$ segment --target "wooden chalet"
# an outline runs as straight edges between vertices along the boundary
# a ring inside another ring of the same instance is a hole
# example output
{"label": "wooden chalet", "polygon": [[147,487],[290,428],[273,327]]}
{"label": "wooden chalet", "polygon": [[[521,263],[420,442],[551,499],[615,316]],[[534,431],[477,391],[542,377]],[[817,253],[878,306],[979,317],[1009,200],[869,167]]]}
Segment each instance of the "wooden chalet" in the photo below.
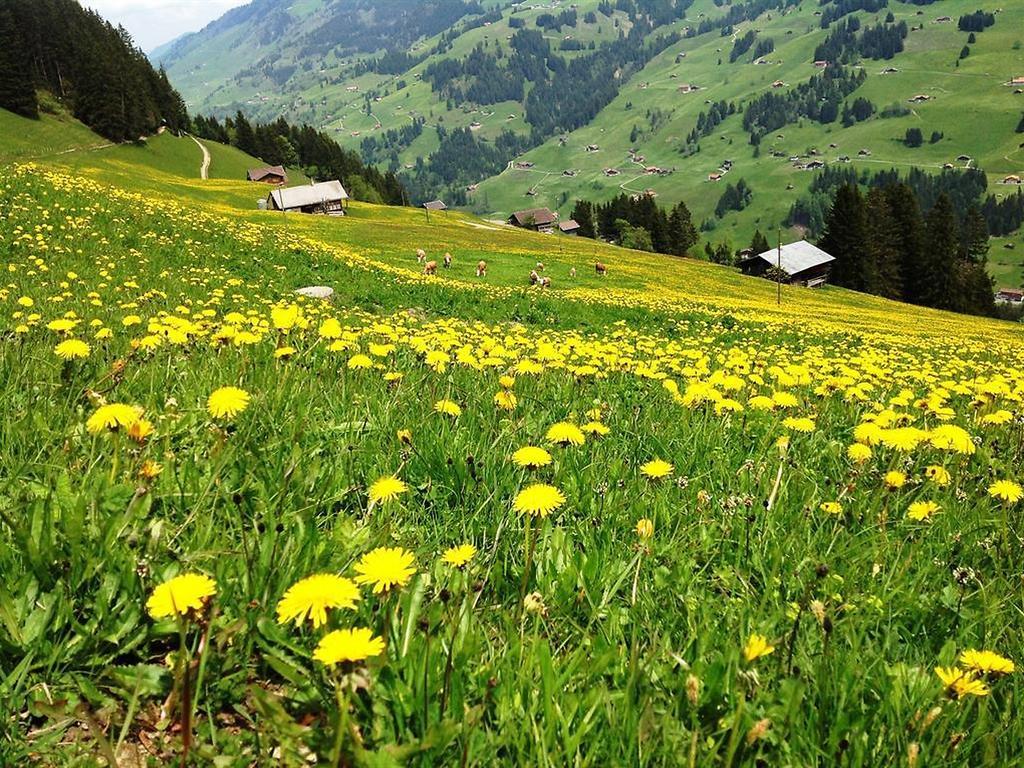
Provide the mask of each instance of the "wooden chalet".
{"label": "wooden chalet", "polygon": [[448,211],[448,206],[442,200],[434,200],[433,201],[429,201],[422,204],[422,208],[423,208],[429,211]]}
{"label": "wooden chalet", "polygon": [[267,207],[271,210],[340,216],[345,215],[345,206],[349,196],[338,179],[295,187],[273,190],[267,198]]}
{"label": "wooden chalet", "polygon": [[564,221],[560,221],[558,225],[559,231],[564,234],[571,235],[577,235],[580,229],[580,225],[573,219],[569,219]]}
{"label": "wooden chalet", "polygon": [[786,276],[784,282],[811,287],[817,287],[826,283],[829,277],[834,257],[806,241],[799,241],[782,246],[781,251],[777,247],[744,259],[738,264],[744,274],[756,276],[770,276],[777,268]]}
{"label": "wooden chalet", "polygon": [[557,214],[546,208],[534,208],[515,212],[508,218],[508,223],[514,226],[544,233],[550,233],[554,231],[558,218]]}
{"label": "wooden chalet", "polygon": [[287,172],[283,166],[278,165],[249,169],[247,173],[247,181],[278,185],[287,183]]}

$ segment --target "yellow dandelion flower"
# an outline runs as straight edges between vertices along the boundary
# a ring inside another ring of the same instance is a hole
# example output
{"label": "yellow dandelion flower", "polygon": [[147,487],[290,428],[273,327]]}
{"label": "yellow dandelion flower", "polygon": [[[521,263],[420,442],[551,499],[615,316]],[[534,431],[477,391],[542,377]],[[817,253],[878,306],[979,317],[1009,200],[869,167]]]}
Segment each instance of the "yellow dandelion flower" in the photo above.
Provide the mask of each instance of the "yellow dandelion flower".
{"label": "yellow dandelion flower", "polygon": [[447,399],[443,399],[437,401],[434,405],[435,412],[456,418],[462,415],[462,410],[460,406],[453,401]]}
{"label": "yellow dandelion flower", "polygon": [[463,568],[474,558],[478,550],[473,544],[468,543],[450,548],[443,553],[442,558],[443,562],[455,568]]}
{"label": "yellow dandelion flower", "polygon": [[744,647],[743,652],[745,660],[749,663],[774,652],[775,647],[770,645],[766,637],[760,634],[752,634],[747,641]]}
{"label": "yellow dandelion flower", "polygon": [[183,616],[191,612],[202,612],[208,601],[216,592],[216,582],[209,577],[201,574],[187,573],[173,578],[157,586],[153,591],[146,605],[148,613],[155,619],[159,619],[174,616]]}
{"label": "yellow dandelion flower", "polygon": [[364,354],[355,354],[348,360],[347,365],[348,369],[353,370],[362,370],[374,367],[373,366],[373,362],[371,358]]}
{"label": "yellow dandelion flower", "polygon": [[989,486],[988,491],[990,496],[1008,504],[1017,503],[1024,495],[1024,491],[1018,483],[1008,480],[997,480]]}
{"label": "yellow dandelion flower", "polygon": [[84,358],[90,354],[91,349],[87,343],[78,339],[68,339],[56,345],[54,352],[58,357],[65,361]]}
{"label": "yellow dandelion flower", "polygon": [[788,417],[781,422],[785,428],[795,432],[806,433],[810,433],[814,431],[816,425],[814,419],[806,417]]}
{"label": "yellow dandelion flower", "polygon": [[380,478],[373,483],[368,490],[368,496],[371,504],[386,503],[392,501],[401,494],[408,491],[408,487],[406,483],[398,478],[393,476],[386,476]]}
{"label": "yellow dandelion flower", "polygon": [[602,437],[608,435],[611,431],[609,427],[602,422],[594,420],[586,423],[580,429],[586,434],[597,437]]}
{"label": "yellow dandelion flower", "polygon": [[941,510],[938,504],[932,501],[918,501],[911,504],[908,508],[907,517],[912,520],[917,521],[926,521]]}
{"label": "yellow dandelion flower", "polygon": [[552,460],[550,453],[546,450],[542,448],[533,446],[524,446],[513,453],[512,460],[517,466],[531,468],[537,468],[549,465]]}
{"label": "yellow dandelion flower", "polygon": [[906,483],[907,479],[906,475],[903,472],[892,470],[884,474],[883,481],[887,488],[891,490],[897,490],[903,488]]}
{"label": "yellow dandelion flower", "polygon": [[217,388],[209,397],[207,403],[207,410],[214,419],[228,419],[233,418],[246,409],[250,401],[249,393],[239,388],[232,386]]}
{"label": "yellow dandelion flower", "polygon": [[163,470],[163,466],[157,462],[149,459],[147,459],[142,464],[138,472],[138,476],[145,480],[151,480],[157,477]]}
{"label": "yellow dandelion flower", "polygon": [[154,433],[154,426],[148,419],[140,418],[127,427],[126,434],[133,440],[139,443],[143,442]]}
{"label": "yellow dandelion flower", "polygon": [[1015,670],[1015,665],[1013,661],[991,651],[970,649],[961,653],[959,661],[961,665],[973,671],[989,677],[997,677],[1012,674]]}
{"label": "yellow dandelion flower", "polygon": [[108,431],[112,432],[121,429],[126,429],[140,419],[143,410],[135,406],[121,403],[111,403],[98,408],[87,421],[86,426],[89,433],[95,435]]}
{"label": "yellow dandelion flower", "polygon": [[343,629],[330,632],[321,639],[313,653],[313,659],[329,666],[333,666],[339,664],[360,662],[381,655],[385,648],[383,639],[374,635],[371,629],[358,627],[351,629]]}
{"label": "yellow dandelion flower", "polygon": [[292,357],[296,352],[295,348],[290,346],[284,346],[275,350],[274,355],[275,359],[286,359]]}
{"label": "yellow dandelion flower", "polygon": [[290,621],[297,627],[308,619],[315,629],[326,623],[328,609],[354,608],[361,597],[358,587],[351,579],[333,574],[315,574],[293,584],[283,595],[276,608],[278,623],[284,624]]}
{"label": "yellow dandelion flower", "polygon": [[404,587],[415,573],[414,555],[401,547],[388,548],[381,547],[364,554],[355,567],[357,574],[354,581],[363,585],[370,584],[374,593],[389,592],[393,587]]}
{"label": "yellow dandelion flower", "polygon": [[841,504],[835,501],[827,501],[829,502],[824,502],[819,505],[819,509],[824,513],[838,516],[843,512]]}
{"label": "yellow dandelion flower", "polygon": [[925,477],[940,487],[945,487],[949,485],[951,481],[950,473],[943,467],[938,465],[928,465],[925,470]]}
{"label": "yellow dandelion flower", "polygon": [[494,397],[494,402],[497,407],[504,410],[511,411],[515,409],[517,405],[517,399],[514,393],[509,390],[499,390]]}
{"label": "yellow dandelion flower", "polygon": [[674,466],[671,464],[661,459],[654,459],[647,462],[640,467],[640,472],[645,476],[651,479],[662,479],[670,475],[674,472]]}
{"label": "yellow dandelion flower", "polygon": [[975,453],[976,447],[969,433],[956,425],[943,425],[932,430],[928,437],[928,441],[933,447],[944,450],[950,450],[957,453],[969,455]]}
{"label": "yellow dandelion flower", "polygon": [[576,425],[566,422],[558,422],[550,427],[546,434],[546,439],[550,442],[563,446],[567,446],[571,445],[576,446],[582,445],[585,441],[585,437],[582,431]]}
{"label": "yellow dandelion flower", "polygon": [[565,497],[559,489],[551,485],[538,483],[529,486],[518,493],[512,505],[515,511],[537,517],[546,517],[561,507],[566,501]]}
{"label": "yellow dandelion flower", "polygon": [[868,445],[861,443],[854,443],[847,447],[847,455],[850,460],[856,463],[862,463],[870,459],[872,455],[872,450]]}
{"label": "yellow dandelion flower", "polygon": [[983,681],[977,679],[971,671],[959,669],[954,667],[950,668],[936,667],[935,672],[945,687],[947,696],[954,700],[960,700],[969,695],[979,696],[987,696],[990,691]]}
{"label": "yellow dandelion flower", "polygon": [[642,518],[636,522],[635,531],[638,537],[645,540],[652,538],[654,533],[654,523],[648,518]]}

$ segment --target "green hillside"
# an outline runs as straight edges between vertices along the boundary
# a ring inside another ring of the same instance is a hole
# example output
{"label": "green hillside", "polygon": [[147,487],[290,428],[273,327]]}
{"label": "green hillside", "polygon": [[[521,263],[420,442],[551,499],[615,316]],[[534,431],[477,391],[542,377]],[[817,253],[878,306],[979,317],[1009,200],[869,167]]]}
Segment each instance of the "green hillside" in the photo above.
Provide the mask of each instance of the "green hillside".
{"label": "green hillside", "polygon": [[[734,102],[740,109],[764,92],[788,92],[821,72],[812,65],[815,50],[840,22],[820,28],[821,6],[813,2],[769,10],[722,33],[717,27],[669,46],[638,71],[625,71],[617,97],[582,128],[545,137],[541,145],[511,160],[532,165],[527,169],[510,167],[479,184],[469,195],[467,208],[487,217],[503,218],[512,210],[543,205],[567,215],[577,197],[604,200],[615,194],[653,191],[666,206],[685,200],[696,220],[712,226],[705,238],[742,248],[757,228],[772,232],[786,217],[791,205],[805,194],[815,172],[798,169],[788,158],[800,155],[805,163],[814,149],[825,164],[846,163],[863,170],[964,167],[963,154],[988,174],[990,190],[998,197],[1012,190],[999,184],[1004,177],[1024,171],[1023,135],[1014,132],[1024,112],[1024,98],[1006,83],[1024,72],[1024,8],[1010,4],[980,3],[995,16],[995,24],[978,33],[966,59],[957,58],[969,35],[957,29],[957,18],[978,9],[977,0],[947,0],[926,6],[892,0],[877,13],[855,12],[839,20],[859,19],[862,29],[891,20],[890,26],[905,22],[910,29],[904,50],[890,59],[860,59],[868,80],[845,100],[869,99],[877,111],[874,117],[848,127],[805,119],[787,124],[762,140],[757,157],[742,126],[743,114],[732,115],[699,140],[699,153],[685,141],[710,101]],[[284,83],[221,73],[214,79],[199,62],[231,51],[244,26],[228,25],[193,36],[170,63],[170,73],[195,109],[229,112],[239,107],[258,117],[307,121],[330,130],[340,143],[355,148],[422,118],[425,128],[415,140],[392,145],[373,157],[406,172],[439,148],[437,126],[449,130],[472,125],[476,138],[492,142],[507,129],[525,138],[530,129],[522,103],[506,102],[482,106],[446,100],[421,78],[426,68],[440,61],[464,59],[479,45],[486,52],[507,48],[511,18],[532,30],[541,15],[565,12],[565,4],[502,11],[501,20],[475,25],[457,22],[439,50],[437,36],[412,44],[410,54],[427,58],[397,75],[354,74],[374,54],[356,53],[312,67],[301,56],[299,41],[330,10],[318,2],[293,6],[280,57],[296,70]],[[605,17],[595,0],[582,0],[576,27],[543,33],[556,50],[566,37],[579,41],[584,51],[556,51],[565,62],[586,53],[588,44],[605,45],[630,28],[627,13],[617,10]],[[991,269],[999,282],[1015,286],[1024,280],[1020,264],[1024,240],[1019,234],[993,241]],[[722,16],[732,7],[696,0],[681,19],[657,30],[681,32]],[[743,178],[753,190],[752,204],[716,220],[714,210],[725,185]],[[750,31],[775,45],[758,65],[749,51],[730,63],[732,43]],[[911,150],[902,140],[908,128],[921,128],[925,144]],[[707,181],[726,159],[735,164],[719,183]],[[251,38],[263,16],[254,13],[243,29]],[[673,171],[666,176],[644,173],[646,165]],[[880,113],[895,106],[908,114],[883,118]],[[700,91],[680,93],[683,83],[700,86]],[[927,102],[908,103],[916,95],[928,96]],[[593,11],[596,24],[583,20]],[[241,70],[244,54],[232,66]],[[929,144],[933,132],[943,137]]]}
{"label": "green hillside", "polygon": [[[721,266],[489,224],[474,216],[354,203],[345,218],[259,212],[249,183],[199,177],[195,142],[163,134],[141,146],[47,156],[0,178],[0,248],[7,271],[0,297],[0,635],[0,765],[79,765],[586,766],[1015,766],[1024,750],[1020,592],[1024,346],[1018,325],[907,306],[835,288],[782,288]],[[425,276],[415,249],[454,256],[453,268]],[[329,301],[296,294],[309,285],[334,288]],[[550,289],[528,285],[531,268],[553,279]]]}

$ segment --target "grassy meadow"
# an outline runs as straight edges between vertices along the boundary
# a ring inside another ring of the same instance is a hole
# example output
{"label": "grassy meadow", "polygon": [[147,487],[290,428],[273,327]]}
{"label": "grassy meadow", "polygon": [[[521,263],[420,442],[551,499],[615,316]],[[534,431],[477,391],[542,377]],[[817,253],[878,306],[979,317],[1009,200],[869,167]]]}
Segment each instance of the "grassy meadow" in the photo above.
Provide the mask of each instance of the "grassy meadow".
{"label": "grassy meadow", "polygon": [[[1024,751],[1021,697],[1021,465],[1024,344],[1018,326],[909,307],[836,289],[784,289],[710,264],[631,252],[583,240],[525,233],[464,216],[353,204],[344,220],[257,212],[253,185],[216,177],[222,152],[213,146],[212,180],[198,181],[199,150],[191,141],[161,136],[139,147],[60,155],[12,170],[0,183],[0,243],[7,266],[0,329],[0,573],[0,765],[263,765],[1012,766]],[[422,276],[415,249],[454,256],[452,269]],[[294,292],[309,284],[333,287],[332,301],[305,299]],[[526,277],[541,261],[550,290],[529,288]]]}

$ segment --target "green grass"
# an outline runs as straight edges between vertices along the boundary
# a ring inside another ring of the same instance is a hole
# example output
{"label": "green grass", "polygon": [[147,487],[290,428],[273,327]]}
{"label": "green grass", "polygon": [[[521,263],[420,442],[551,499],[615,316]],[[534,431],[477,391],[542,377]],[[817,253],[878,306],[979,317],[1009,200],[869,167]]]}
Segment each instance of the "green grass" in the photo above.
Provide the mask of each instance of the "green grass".
{"label": "green grass", "polygon": [[7,164],[45,158],[62,153],[68,153],[87,150],[107,144],[105,140],[95,134],[79,122],[66,115],[42,114],[37,121],[0,109],[0,160]]}
{"label": "green grass", "polygon": [[[0,764],[181,763],[183,711],[192,712],[191,765],[344,763],[350,765],[902,765],[914,753],[922,766],[1014,766],[1024,748],[1021,671],[990,681],[990,695],[949,701],[934,667],[954,665],[963,650],[985,647],[1021,662],[1019,513],[986,492],[994,479],[1019,479],[1024,353],[1018,326],[908,307],[840,290],[785,289],[777,307],[774,285],[716,266],[481,224],[470,217],[355,204],[342,220],[260,213],[245,182],[188,177],[199,150],[163,136],[148,146],[56,158],[1,181],[0,246],[9,270],[1,296],[0,394],[7,414],[0,427]],[[414,574],[386,597],[364,588],[354,608],[332,610],[325,628],[277,623],[276,605],[290,585],[315,572],[354,576],[360,557],[380,546],[401,546],[414,556]],[[214,578],[217,594],[199,613],[181,621],[149,616],[145,605],[158,584],[185,572]],[[370,662],[329,669],[311,656],[328,629],[366,627],[387,644]],[[144,439],[87,426],[101,402],[138,406],[155,431]],[[887,426],[916,427],[932,438],[904,451],[878,443],[862,465],[848,459],[847,447],[873,419],[887,441],[908,436]],[[512,511],[518,492],[535,481],[559,487],[566,503],[535,521]],[[560,448],[544,437],[552,424],[596,420],[609,432]],[[250,393],[249,406],[233,416],[212,416],[209,394],[229,384]],[[526,444],[546,445],[554,461],[535,472],[514,466],[511,453]],[[395,474],[409,486],[394,502],[369,505],[370,484]],[[455,254],[453,269],[423,278],[412,253]],[[442,563],[442,552],[465,542],[479,549],[464,572]],[[68,337],[89,343],[88,357],[62,363],[53,348]],[[332,303],[296,300],[294,289],[314,283],[336,288]],[[951,451],[933,430],[952,423],[976,439]],[[547,292],[523,285],[539,259],[555,282]],[[664,480],[645,479],[640,466],[656,456],[674,465]],[[774,652],[748,660],[743,649],[753,634],[764,635]],[[914,501],[939,505],[930,523],[907,518]],[[441,398],[461,405],[458,419],[434,411]],[[496,408],[495,396],[511,386],[515,409]],[[654,523],[650,541],[633,532],[641,517]],[[758,397],[776,397],[779,409],[757,411]],[[486,280],[471,274],[481,256],[490,262]],[[907,475],[901,489],[886,487],[892,470]],[[948,487],[934,481],[935,464],[951,473]],[[187,667],[191,707],[179,706]],[[607,279],[591,271],[597,257],[610,266]],[[787,417],[813,419],[809,433]]]}

